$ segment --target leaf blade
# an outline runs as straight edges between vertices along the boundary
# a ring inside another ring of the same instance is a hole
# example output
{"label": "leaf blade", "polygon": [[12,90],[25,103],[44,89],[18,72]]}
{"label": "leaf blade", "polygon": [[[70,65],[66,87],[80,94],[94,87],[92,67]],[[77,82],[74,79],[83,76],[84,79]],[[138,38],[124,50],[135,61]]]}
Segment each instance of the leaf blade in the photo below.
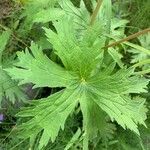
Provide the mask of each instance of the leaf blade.
{"label": "leaf blade", "polygon": [[32,82],[32,83],[36,85],[34,86],[35,88],[40,87],[47,87],[45,86],[52,87],[65,87],[69,85],[74,77],[69,71],[64,70],[64,69],[53,62],[45,55],[43,54],[42,49],[38,47],[38,45],[32,43],[31,48],[30,46],[33,56],[31,55],[27,49],[26,49],[25,53],[23,52],[18,52],[18,56],[20,61],[12,68],[8,69],[4,69],[11,75],[12,79],[17,79],[22,80],[18,83],[23,84]]}

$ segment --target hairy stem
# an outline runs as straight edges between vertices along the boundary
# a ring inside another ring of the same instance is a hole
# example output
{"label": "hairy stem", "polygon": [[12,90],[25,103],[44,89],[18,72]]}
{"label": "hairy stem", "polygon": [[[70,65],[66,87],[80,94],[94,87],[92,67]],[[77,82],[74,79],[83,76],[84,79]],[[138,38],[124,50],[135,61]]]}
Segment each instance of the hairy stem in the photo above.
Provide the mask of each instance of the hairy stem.
{"label": "hairy stem", "polygon": [[129,36],[125,38],[115,42],[104,47],[102,48],[107,48],[116,46],[122,43],[130,40],[135,38],[139,36],[147,33],[150,32],[150,28],[146,28],[148,29],[145,29],[136,33]]}
{"label": "hairy stem", "polygon": [[98,0],[97,5],[91,17],[90,25],[93,25],[95,21],[98,14],[100,8],[102,4],[102,1],[104,0]]}

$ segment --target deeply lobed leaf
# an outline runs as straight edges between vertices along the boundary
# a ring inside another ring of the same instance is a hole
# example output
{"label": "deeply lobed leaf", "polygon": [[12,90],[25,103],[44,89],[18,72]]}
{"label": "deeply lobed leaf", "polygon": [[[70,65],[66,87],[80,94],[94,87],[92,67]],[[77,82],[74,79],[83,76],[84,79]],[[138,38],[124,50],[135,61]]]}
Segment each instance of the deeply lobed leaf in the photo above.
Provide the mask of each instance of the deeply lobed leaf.
{"label": "deeply lobed leaf", "polygon": [[39,148],[41,148],[47,145],[50,139],[50,137],[53,142],[56,138],[60,129],[60,128],[64,129],[64,125],[66,120],[69,115],[74,109],[78,101],[79,95],[79,91],[76,89],[73,90],[67,90],[59,92],[50,96],[50,97],[43,99],[42,99],[39,101],[35,101],[34,106],[23,111],[18,114],[19,116],[24,117],[31,117],[31,120],[19,126],[18,125],[19,130],[19,134],[23,135],[24,139],[26,136],[26,138],[30,137],[31,138],[33,137],[42,131],[42,135],[40,139]]}
{"label": "deeply lobed leaf", "polygon": [[32,53],[32,54],[26,49],[25,53],[23,52],[18,52],[18,56],[20,61],[17,63],[15,68],[7,69],[6,69],[8,73],[12,76],[13,79],[20,79],[20,84],[31,83],[35,84],[34,88],[35,87],[47,87],[45,86],[52,87],[64,87],[69,86],[70,83],[71,85],[71,81],[74,77],[71,72],[65,70],[61,67],[59,66],[55,63],[50,60],[47,56],[43,54],[42,49],[37,45],[33,43],[32,43],[30,48]]}
{"label": "deeply lobed leaf", "polygon": [[[20,79],[20,84],[31,82],[35,84],[35,87],[43,87],[47,86],[52,87],[66,87],[65,89],[46,98],[33,102],[33,106],[25,109],[18,114],[21,117],[26,117],[30,119],[19,126],[18,125],[19,133],[24,138],[32,138],[41,133],[42,135],[39,141],[39,148],[42,149],[47,144],[50,139],[54,141],[58,134],[60,128],[64,128],[65,121],[69,115],[74,109],[79,102],[83,118],[83,144],[84,149],[88,149],[88,141],[94,139],[98,133],[106,133],[108,127],[113,133],[114,127],[109,128],[106,120],[106,114],[110,117],[112,121],[117,121],[124,129],[127,128],[139,134],[138,128],[138,124],[142,124],[146,126],[144,122],[146,118],[146,111],[143,100],[135,100],[131,98],[130,94],[135,93],[146,92],[145,88],[148,83],[148,79],[143,79],[133,74],[134,70],[124,68],[118,54],[109,49],[109,54],[116,59],[115,61],[123,68],[116,71],[114,62],[108,66],[107,66],[104,61],[107,56],[103,55],[104,50],[102,49],[107,41],[103,34],[106,30],[110,31],[110,22],[111,18],[107,4],[111,5],[111,1],[108,0],[103,3],[100,16],[105,15],[102,19],[105,23],[100,26],[98,21],[96,21],[94,26],[89,26],[86,24],[86,20],[82,22],[78,17],[83,19],[83,14],[76,8],[68,2],[64,1],[59,5],[66,10],[70,10],[60,19],[53,22],[55,30],[49,29],[45,29],[48,40],[52,45],[55,52],[59,57],[63,63],[64,67],[59,66],[53,62],[45,55],[43,53],[41,48],[34,44],[31,45],[31,54],[28,50],[18,53],[19,62],[12,68],[6,71],[15,79]],[[76,24],[76,21],[81,23],[84,27],[82,31]],[[68,4],[72,8],[68,9]],[[103,31],[106,25],[107,23],[107,28]]]}

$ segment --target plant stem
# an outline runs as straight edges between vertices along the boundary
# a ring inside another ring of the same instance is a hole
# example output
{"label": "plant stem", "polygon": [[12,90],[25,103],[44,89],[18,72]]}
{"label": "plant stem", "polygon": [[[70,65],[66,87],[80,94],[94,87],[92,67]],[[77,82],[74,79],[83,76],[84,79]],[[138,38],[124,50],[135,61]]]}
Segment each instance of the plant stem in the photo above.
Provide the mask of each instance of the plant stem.
{"label": "plant stem", "polygon": [[98,0],[97,5],[91,17],[90,25],[93,25],[95,21],[98,14],[100,8],[102,4],[102,1],[104,0]]}
{"label": "plant stem", "polygon": [[116,46],[122,43],[130,40],[135,38],[139,36],[147,33],[150,32],[150,28],[146,28],[148,29],[145,29],[136,33],[129,36],[125,38],[115,42],[104,47],[102,48],[107,48]]}

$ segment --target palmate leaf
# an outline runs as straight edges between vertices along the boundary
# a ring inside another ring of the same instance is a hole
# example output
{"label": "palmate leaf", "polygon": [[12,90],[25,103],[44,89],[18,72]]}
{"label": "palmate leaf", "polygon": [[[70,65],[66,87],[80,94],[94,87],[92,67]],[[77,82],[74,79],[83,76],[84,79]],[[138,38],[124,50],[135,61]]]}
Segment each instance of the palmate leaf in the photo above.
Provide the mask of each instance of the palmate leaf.
{"label": "palmate leaf", "polygon": [[[72,80],[72,84],[67,84],[69,85],[67,89],[40,101],[36,101],[34,104],[35,106],[28,108],[18,114],[23,117],[32,117],[32,119],[19,127],[19,133],[23,135],[23,137],[31,137],[37,134],[44,129],[40,142],[40,148],[47,144],[47,143],[50,138],[53,140],[55,139],[61,126],[63,126],[66,119],[69,114],[74,108],[79,101],[84,119],[84,127],[86,135],[87,140],[92,139],[96,136],[97,132],[100,131],[104,123],[104,119],[101,114],[103,109],[109,116],[112,120],[116,120],[123,128],[128,128],[139,134],[137,127],[137,123],[145,125],[144,122],[145,118],[142,116],[145,116],[145,112],[143,111],[143,107],[144,101],[134,101],[127,95],[130,93],[134,93],[145,92],[144,88],[148,82],[144,79],[140,79],[136,77],[129,77],[132,75],[132,71],[127,69],[123,69],[117,72],[118,73],[111,74],[112,68],[110,67],[93,76],[86,80],[82,79],[78,80],[73,77]],[[16,74],[16,78],[21,78],[17,74],[24,74],[24,69],[14,68],[9,70],[9,73],[13,73]],[[27,53],[23,53],[18,56],[26,55],[26,60],[28,60],[27,57],[34,57]],[[36,49],[40,56],[45,56],[37,49]],[[43,71],[42,73],[43,79],[47,76]],[[39,66],[37,59],[35,65]],[[45,60],[43,60],[43,64],[47,64]],[[29,64],[25,64],[24,68],[26,68]],[[60,118],[64,118],[65,119],[61,122]],[[66,78],[66,73],[62,75]],[[52,121],[54,116],[55,119],[54,122]],[[60,93],[64,93],[61,97]],[[59,115],[61,111],[62,116]],[[57,73],[57,68],[55,73],[56,73]],[[49,83],[51,84],[50,79]],[[44,80],[42,80],[44,84]]]}
{"label": "palmate leaf", "polygon": [[99,65],[103,63],[103,48],[106,41],[106,38],[102,36],[104,25],[99,26],[98,21],[96,21],[94,26],[86,26],[80,35],[80,37],[76,26],[74,26],[76,18],[76,14],[70,16],[68,11],[60,20],[52,22],[56,30],[56,31],[49,29],[45,29],[48,40],[52,45],[55,52],[61,60],[64,66],[63,68],[50,60],[47,56],[43,54],[42,49],[35,44],[31,44],[31,54],[28,49],[27,51],[18,53],[19,62],[12,68],[6,70],[15,79],[19,79],[21,84],[32,82],[37,87],[42,87],[46,86],[53,87],[64,87],[64,89],[44,99],[31,103],[31,107],[27,107],[18,114],[20,117],[27,118],[28,121],[26,121],[17,127],[18,133],[24,139],[36,137],[34,136],[41,134],[39,141],[39,148],[42,149],[47,144],[50,139],[54,141],[58,134],[60,128],[64,128],[65,121],[77,105],[79,102],[83,118],[83,126],[82,130],[83,134],[83,149],[88,150],[88,141],[94,139],[98,133],[103,133],[107,121],[105,120],[106,114],[110,117],[112,121],[115,121],[124,128],[127,128],[139,134],[138,128],[137,124],[141,124],[145,125],[144,120],[145,122],[146,117],[143,100],[133,100],[129,94],[136,93],[145,92],[146,85],[148,84],[148,80],[137,77],[139,76],[134,76],[132,69],[122,68],[116,72],[114,68],[115,64],[113,63],[109,66]]}
{"label": "palmate leaf", "polygon": [[0,36],[0,106],[1,108],[1,103],[4,98],[5,100],[5,98],[9,100],[13,103],[15,103],[15,102],[18,97],[18,101],[25,100],[26,98],[26,97],[23,93],[21,89],[18,85],[17,82],[13,81],[11,78],[4,69],[6,67],[4,63],[3,62],[2,57],[3,51],[4,51],[8,41],[10,37],[10,31],[7,31],[3,32]]}
{"label": "palmate leaf", "polygon": [[80,103],[84,119],[85,139],[90,140],[97,136],[97,132],[101,132],[105,124],[104,117],[102,110],[103,110],[109,115],[112,120],[116,120],[123,128],[128,128],[139,134],[137,127],[137,123],[145,125],[144,121],[146,118],[144,108],[143,110],[144,101],[134,101],[126,94],[130,93],[134,93],[145,92],[144,88],[146,87],[147,81],[143,79],[139,79],[136,77],[128,77],[133,73],[130,71],[125,69],[121,70],[116,73],[111,75],[110,68],[105,68],[108,70],[104,70],[98,74],[88,79],[87,81],[83,80],[74,83],[79,86],[72,85],[68,88],[45,99],[38,101],[34,101],[32,108],[27,108],[23,111],[19,113],[19,116],[24,117],[32,117],[32,119],[23,124],[19,128],[19,134],[25,138],[31,137],[36,135],[40,132],[44,130],[41,137],[39,147],[41,148],[47,144],[50,138],[54,141],[57,135],[60,128],[63,129],[65,121],[67,117],[73,110],[78,102]]}

